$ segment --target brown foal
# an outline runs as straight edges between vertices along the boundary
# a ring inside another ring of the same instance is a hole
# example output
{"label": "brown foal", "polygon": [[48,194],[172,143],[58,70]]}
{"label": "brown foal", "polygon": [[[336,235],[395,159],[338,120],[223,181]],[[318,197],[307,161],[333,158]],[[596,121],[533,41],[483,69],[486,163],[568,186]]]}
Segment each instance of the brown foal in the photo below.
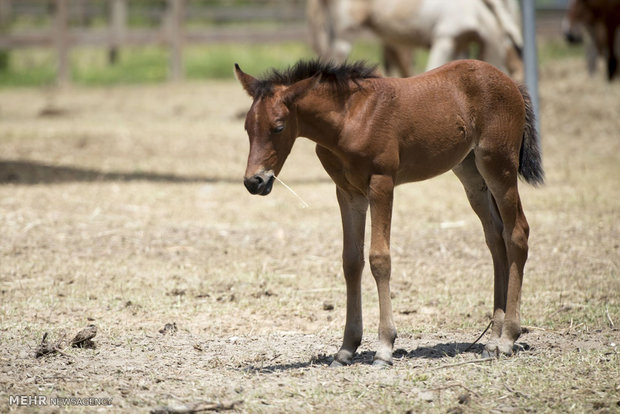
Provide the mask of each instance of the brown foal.
{"label": "brown foal", "polygon": [[485,348],[490,355],[512,354],[514,343],[521,333],[520,305],[523,270],[528,251],[528,227],[518,192],[518,175],[533,184],[543,183],[543,173],[540,153],[529,96],[525,90],[496,68],[482,61],[460,60],[412,78],[383,78],[361,62],[341,65],[302,61],[283,72],[274,70],[259,80],[243,72],[235,65],[236,76],[253,101],[244,123],[251,143],[244,183],[251,194],[267,195],[271,191],[274,176],[278,175],[297,137],[306,137],[317,143],[316,152],[323,166],[336,185],[343,227],[343,265],[347,294],[346,320],[343,343],[332,365],[349,365],[362,339],[361,277],[364,264],[364,238],[366,215],[370,207],[371,224],[370,267],[377,285],[380,309],[379,336],[380,344],[374,358],[374,365],[391,364],[396,331],[393,320],[389,284],[391,271],[390,236],[393,190],[395,185],[428,179],[452,169],[463,185],[471,206],[481,221],[494,264],[494,311],[491,337]]}

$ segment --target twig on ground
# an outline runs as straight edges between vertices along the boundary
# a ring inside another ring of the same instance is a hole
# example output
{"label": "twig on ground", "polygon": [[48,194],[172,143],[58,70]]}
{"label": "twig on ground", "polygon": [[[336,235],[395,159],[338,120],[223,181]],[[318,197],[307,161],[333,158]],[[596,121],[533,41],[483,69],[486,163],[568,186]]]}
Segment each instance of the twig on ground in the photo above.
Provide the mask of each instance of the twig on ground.
{"label": "twig on ground", "polygon": [[459,382],[455,382],[455,383],[448,384],[444,386],[433,388],[429,390],[435,391],[439,391],[447,389],[456,387],[460,387],[464,389],[470,393],[476,396],[480,395],[466,386]]}
{"label": "twig on ground", "polygon": [[439,366],[432,369],[431,370],[431,371],[458,366],[468,364],[480,363],[485,362],[496,360],[496,358],[494,357],[486,357],[488,358],[483,358],[479,359],[464,361],[456,363]]}
{"label": "twig on ground", "polygon": [[614,323],[611,318],[609,312],[608,305],[606,305],[606,313],[605,311],[606,317],[607,318],[610,328],[613,329],[614,327]]}
{"label": "twig on ground", "polygon": [[66,353],[60,349],[57,349],[56,352],[68,358],[72,358],[73,360],[74,356]]}
{"label": "twig on ground", "polygon": [[534,330],[544,331],[548,331],[546,329],[542,327],[532,326],[522,326],[522,333],[527,333]]}
{"label": "twig on ground", "polygon": [[74,357],[62,351],[62,345],[64,338],[58,340],[53,342],[47,342],[48,332],[44,333],[44,334],[40,344],[36,347],[35,352],[35,357],[38,358],[45,355],[57,353],[62,355],[66,357],[72,358]]}
{"label": "twig on ground", "polygon": [[493,322],[491,320],[485,329],[476,340],[467,347],[463,352],[463,353],[467,352],[481,339],[491,326]]}
{"label": "twig on ground", "polygon": [[198,413],[206,411],[213,411],[232,410],[238,405],[243,403],[243,400],[226,403],[209,401],[193,403],[193,404],[173,406],[160,406],[150,411],[151,414],[189,414]]}
{"label": "twig on ground", "polygon": [[505,389],[519,397],[528,399],[531,397],[527,394],[525,394],[519,391],[514,390],[509,387],[508,385],[504,384]]}

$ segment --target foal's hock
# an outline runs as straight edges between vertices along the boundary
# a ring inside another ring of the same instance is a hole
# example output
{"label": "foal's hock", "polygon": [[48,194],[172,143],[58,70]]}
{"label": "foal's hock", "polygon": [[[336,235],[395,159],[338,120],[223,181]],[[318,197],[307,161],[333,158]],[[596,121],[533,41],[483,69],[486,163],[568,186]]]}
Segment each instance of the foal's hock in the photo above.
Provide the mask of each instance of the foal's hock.
{"label": "foal's hock", "polygon": [[315,61],[301,61],[284,71],[273,70],[260,80],[243,72],[235,65],[237,78],[253,100],[245,121],[250,147],[244,183],[252,194],[268,195],[271,191],[274,177],[278,175],[297,137],[305,137],[317,143],[316,152],[323,166],[336,185],[343,226],[343,267],[347,291],[347,308],[343,342],[332,365],[349,365],[362,337],[361,278],[364,262],[363,251],[366,214],[370,208],[371,226],[370,267],[378,289],[380,312],[379,334],[380,344],[374,359],[375,364],[391,364],[396,330],[393,322],[389,283],[391,271],[390,246],[390,229],[394,186],[402,183],[424,180],[452,170],[463,185],[472,208],[481,220],[485,236],[494,263],[494,294],[493,327],[486,351],[493,354],[512,354],[514,343],[521,333],[520,304],[524,265],[527,257],[529,227],[523,212],[518,191],[518,176],[535,185],[543,182],[544,177],[533,112],[527,92],[496,68],[482,61],[460,60],[412,78],[381,78],[372,67],[359,62],[339,65]]}

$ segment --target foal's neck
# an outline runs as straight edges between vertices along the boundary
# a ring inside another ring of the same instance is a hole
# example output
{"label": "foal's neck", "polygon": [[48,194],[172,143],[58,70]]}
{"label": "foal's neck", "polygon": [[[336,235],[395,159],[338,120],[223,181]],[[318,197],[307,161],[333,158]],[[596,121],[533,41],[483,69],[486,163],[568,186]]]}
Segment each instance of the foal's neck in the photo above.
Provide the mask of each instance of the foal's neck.
{"label": "foal's neck", "polygon": [[332,150],[337,148],[339,138],[343,129],[350,100],[356,95],[355,91],[348,91],[340,94],[331,89],[331,85],[320,85],[297,102],[297,111],[299,130],[299,135],[307,138],[313,141],[319,145]]}

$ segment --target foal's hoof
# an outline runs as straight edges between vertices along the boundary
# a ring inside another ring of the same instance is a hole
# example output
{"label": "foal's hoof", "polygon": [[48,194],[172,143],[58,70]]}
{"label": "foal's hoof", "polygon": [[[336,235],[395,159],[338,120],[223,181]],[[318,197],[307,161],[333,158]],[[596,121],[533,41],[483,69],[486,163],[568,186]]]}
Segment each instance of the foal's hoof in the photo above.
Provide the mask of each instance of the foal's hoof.
{"label": "foal's hoof", "polygon": [[497,342],[491,342],[486,345],[483,351],[481,357],[486,358],[493,357],[498,358],[501,356],[511,357],[514,353],[514,349],[513,351],[514,344],[513,342],[500,340]]}
{"label": "foal's hoof", "polygon": [[487,343],[482,352],[481,357],[484,358],[489,358],[493,357],[495,358],[499,358],[499,352],[498,345],[496,341],[491,342]]}
{"label": "foal's hoof", "polygon": [[514,343],[510,342],[500,342],[498,345],[498,354],[502,356],[512,356],[514,353],[513,346],[514,348]]}
{"label": "foal's hoof", "polygon": [[495,357],[495,358],[499,357],[499,354],[497,352],[497,350],[493,351],[491,351],[485,348],[482,352],[481,357],[484,358],[488,358]]}
{"label": "foal's hoof", "polygon": [[374,359],[372,365],[376,367],[385,368],[389,367],[393,365],[391,361],[385,361],[381,359]]}
{"label": "foal's hoof", "polygon": [[347,366],[351,365],[353,363],[350,361],[343,361],[336,358],[331,362],[330,366],[331,368],[335,368]]}

